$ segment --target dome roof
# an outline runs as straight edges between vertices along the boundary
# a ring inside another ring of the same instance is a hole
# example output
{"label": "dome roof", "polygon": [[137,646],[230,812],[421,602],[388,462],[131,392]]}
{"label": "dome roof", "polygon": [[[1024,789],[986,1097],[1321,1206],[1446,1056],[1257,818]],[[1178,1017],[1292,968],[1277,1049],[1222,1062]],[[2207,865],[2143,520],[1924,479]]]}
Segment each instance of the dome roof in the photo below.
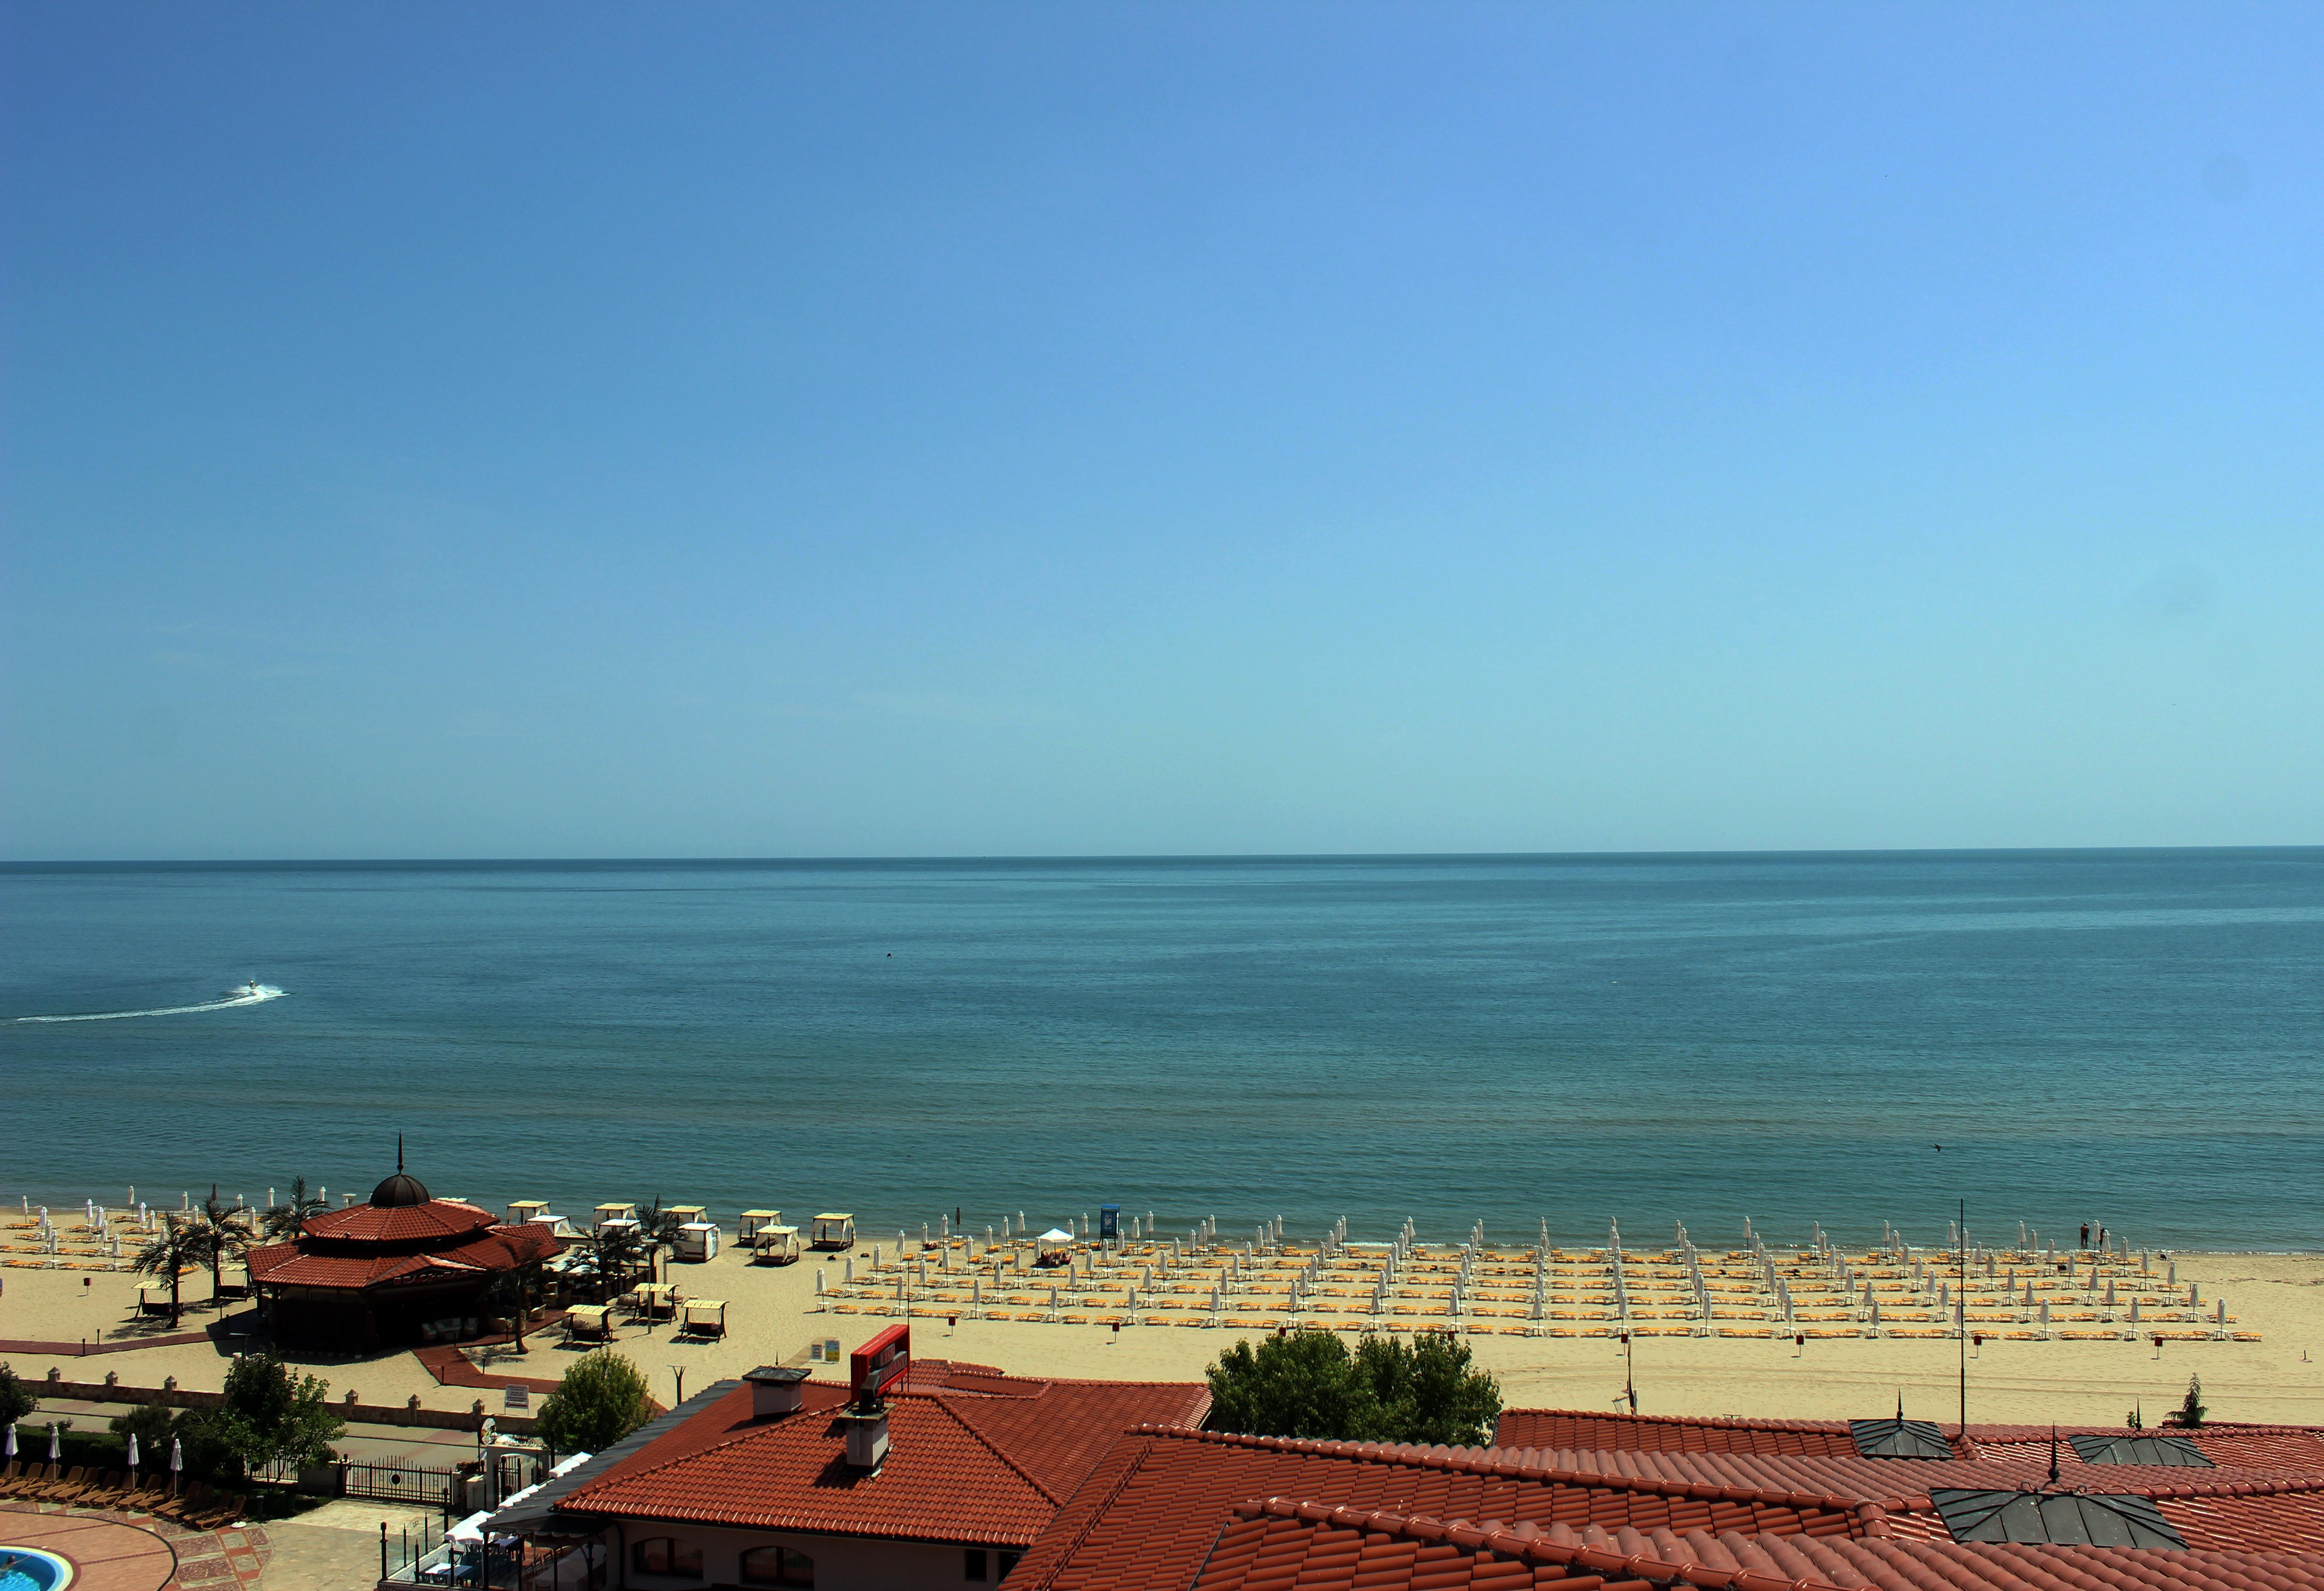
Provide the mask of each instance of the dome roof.
{"label": "dome roof", "polygon": [[400,1169],[376,1186],[368,1200],[372,1207],[383,1209],[411,1207],[429,1203],[431,1196],[422,1183]]}

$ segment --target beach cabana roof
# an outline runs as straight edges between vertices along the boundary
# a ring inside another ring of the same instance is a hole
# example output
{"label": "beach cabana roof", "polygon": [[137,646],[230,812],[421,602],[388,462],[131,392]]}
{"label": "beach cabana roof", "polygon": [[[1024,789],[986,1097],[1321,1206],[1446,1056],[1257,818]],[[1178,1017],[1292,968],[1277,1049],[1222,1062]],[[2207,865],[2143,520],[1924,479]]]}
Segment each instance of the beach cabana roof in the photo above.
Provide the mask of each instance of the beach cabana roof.
{"label": "beach cabana roof", "polygon": [[1077,1241],[1074,1235],[1056,1228],[1053,1228],[1038,1236],[1036,1241],[1045,1243],[1058,1243]]}

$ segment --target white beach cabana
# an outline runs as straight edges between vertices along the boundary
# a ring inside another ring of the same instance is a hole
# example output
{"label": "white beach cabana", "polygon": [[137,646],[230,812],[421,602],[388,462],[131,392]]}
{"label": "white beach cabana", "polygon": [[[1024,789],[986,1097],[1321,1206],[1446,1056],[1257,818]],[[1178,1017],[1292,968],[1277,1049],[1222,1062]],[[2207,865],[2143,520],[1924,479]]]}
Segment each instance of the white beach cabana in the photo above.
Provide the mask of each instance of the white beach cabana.
{"label": "white beach cabana", "polygon": [[1066,1266],[1072,1264],[1072,1246],[1078,1240],[1074,1234],[1060,1228],[1052,1228],[1036,1237],[1036,1265],[1043,1267]]}
{"label": "white beach cabana", "polygon": [[853,1214],[847,1212],[825,1212],[816,1215],[813,1224],[811,1245],[814,1248],[837,1250],[853,1248],[856,1241]]}

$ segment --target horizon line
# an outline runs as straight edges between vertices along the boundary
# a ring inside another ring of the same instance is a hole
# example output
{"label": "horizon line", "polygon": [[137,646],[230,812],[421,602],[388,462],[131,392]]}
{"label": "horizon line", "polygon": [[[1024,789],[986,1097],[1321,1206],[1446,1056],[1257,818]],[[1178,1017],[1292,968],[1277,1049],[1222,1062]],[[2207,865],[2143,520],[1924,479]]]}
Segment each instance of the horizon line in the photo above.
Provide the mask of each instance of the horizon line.
{"label": "horizon line", "polygon": [[2116,856],[2146,854],[2297,852],[2324,851],[2324,843],[2298,844],[1794,848],[1530,851],[1042,852],[749,855],[445,856],[371,857],[0,859],[0,872],[105,869],[252,869],[560,867],[767,867],[960,865],[1225,864],[1235,863],[1575,861],[1822,858],[1833,859]]}

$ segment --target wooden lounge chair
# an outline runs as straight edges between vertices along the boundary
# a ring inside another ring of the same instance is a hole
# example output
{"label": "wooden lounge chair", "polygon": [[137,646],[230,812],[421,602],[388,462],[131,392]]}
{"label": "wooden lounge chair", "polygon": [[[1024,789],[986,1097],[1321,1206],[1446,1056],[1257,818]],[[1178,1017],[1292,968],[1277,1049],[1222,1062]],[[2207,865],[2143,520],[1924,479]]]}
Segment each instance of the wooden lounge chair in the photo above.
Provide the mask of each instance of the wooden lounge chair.
{"label": "wooden lounge chair", "polygon": [[188,1481],[180,1492],[157,1498],[149,1511],[156,1517],[184,1523],[187,1516],[198,1509],[208,1490],[201,1482]]}
{"label": "wooden lounge chair", "polygon": [[32,1491],[30,1495],[41,1502],[65,1502],[83,1489],[88,1477],[86,1467],[75,1466]]}
{"label": "wooden lounge chair", "polygon": [[197,1529],[216,1530],[231,1524],[244,1516],[246,1507],[246,1498],[241,1494],[229,1495],[220,1493],[212,1493],[209,1505],[196,1513],[188,1522]]}
{"label": "wooden lounge chair", "polygon": [[159,1475],[148,1475],[133,1486],[125,1488],[114,1506],[127,1512],[152,1513],[157,1504],[167,1497],[166,1483]]}

